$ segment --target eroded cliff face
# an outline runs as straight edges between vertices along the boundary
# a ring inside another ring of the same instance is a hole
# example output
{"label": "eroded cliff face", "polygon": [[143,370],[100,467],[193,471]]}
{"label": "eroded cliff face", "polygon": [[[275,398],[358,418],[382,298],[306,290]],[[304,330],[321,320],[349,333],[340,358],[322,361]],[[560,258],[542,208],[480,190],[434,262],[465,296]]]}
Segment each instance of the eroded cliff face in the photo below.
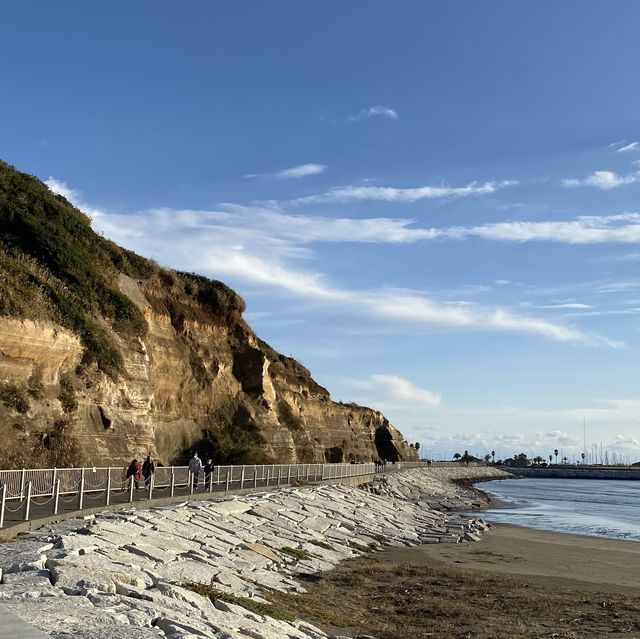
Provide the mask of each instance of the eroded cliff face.
{"label": "eroded cliff face", "polygon": [[212,455],[208,433],[223,430],[233,436],[247,433],[261,441],[264,453],[277,462],[308,462],[386,459],[390,460],[415,459],[416,453],[381,413],[364,407],[336,403],[297,361],[279,355],[258,338],[240,317],[227,321],[208,316],[191,298],[153,278],[144,282],[119,274],[119,288],[139,309],[148,325],[144,337],[123,339],[109,322],[101,322],[124,360],[121,374],[109,376],[94,365],[83,364],[84,346],[76,334],[50,321],[38,321],[0,316],[0,383],[4,399],[0,404],[0,434],[4,441],[18,441],[27,447],[45,439],[56,423],[64,419],[72,425],[86,464],[121,464],[150,453],[165,465],[182,460],[192,449]]}

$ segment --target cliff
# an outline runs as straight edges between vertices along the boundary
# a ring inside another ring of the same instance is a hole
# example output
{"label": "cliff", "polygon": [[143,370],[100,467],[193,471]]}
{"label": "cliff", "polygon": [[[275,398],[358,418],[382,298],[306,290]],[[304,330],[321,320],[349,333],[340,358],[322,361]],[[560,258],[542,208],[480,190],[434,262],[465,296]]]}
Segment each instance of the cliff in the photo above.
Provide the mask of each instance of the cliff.
{"label": "cliff", "polygon": [[279,354],[256,336],[242,317],[245,302],[223,283],[196,275],[167,270],[93,233],[89,219],[62,197],[52,194],[43,183],[0,162],[0,435],[4,444],[0,456],[0,467],[73,463],[122,464],[149,452],[164,464],[184,462],[194,449],[220,463],[309,462],[357,459],[415,459],[416,453],[381,413],[365,407],[336,403],[300,363]]}

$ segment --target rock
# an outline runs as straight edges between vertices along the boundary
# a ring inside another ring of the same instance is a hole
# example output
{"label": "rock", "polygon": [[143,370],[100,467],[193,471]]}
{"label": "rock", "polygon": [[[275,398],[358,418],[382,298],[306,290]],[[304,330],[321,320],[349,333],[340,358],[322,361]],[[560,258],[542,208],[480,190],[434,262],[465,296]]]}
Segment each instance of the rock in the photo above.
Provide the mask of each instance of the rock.
{"label": "rock", "polygon": [[282,561],[281,557],[279,556],[269,548],[263,544],[259,543],[246,543],[241,545],[241,547],[252,551],[268,559],[273,562],[277,563],[281,563]]}
{"label": "rock", "polygon": [[4,574],[32,570],[38,571],[45,568],[46,557],[45,553],[53,548],[53,543],[43,543],[35,541],[25,540],[17,543],[0,544],[0,571]]}

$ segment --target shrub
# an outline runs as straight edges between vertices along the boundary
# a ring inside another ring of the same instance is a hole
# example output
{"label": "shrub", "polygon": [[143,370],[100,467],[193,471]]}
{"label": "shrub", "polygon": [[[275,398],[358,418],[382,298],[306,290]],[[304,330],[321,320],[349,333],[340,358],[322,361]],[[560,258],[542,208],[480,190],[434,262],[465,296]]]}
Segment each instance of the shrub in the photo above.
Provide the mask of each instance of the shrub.
{"label": "shrub", "polygon": [[75,389],[71,380],[64,378],[60,380],[60,389],[58,397],[64,412],[68,414],[75,412],[78,408],[78,404],[75,393]]}
{"label": "shrub", "polygon": [[307,550],[303,549],[288,547],[284,547],[279,549],[280,553],[287,555],[298,560],[305,560],[312,559],[312,555]]}
{"label": "shrub", "polygon": [[21,414],[26,414],[30,407],[28,398],[25,391],[16,385],[5,383],[0,386],[0,401],[6,406]]}
{"label": "shrub", "polygon": [[269,616],[275,619],[285,621],[295,621],[296,617],[290,612],[280,605],[263,603],[250,598],[233,595],[220,590],[211,585],[195,583],[183,584],[183,587],[208,598],[213,602],[218,600],[233,604],[238,605],[256,614],[264,616]]}

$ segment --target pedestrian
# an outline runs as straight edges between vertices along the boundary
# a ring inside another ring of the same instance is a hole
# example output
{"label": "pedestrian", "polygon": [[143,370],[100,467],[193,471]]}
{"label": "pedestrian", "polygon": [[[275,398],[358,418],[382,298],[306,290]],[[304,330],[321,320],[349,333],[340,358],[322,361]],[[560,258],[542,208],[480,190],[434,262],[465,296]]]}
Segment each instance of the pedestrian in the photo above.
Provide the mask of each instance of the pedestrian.
{"label": "pedestrian", "polygon": [[213,470],[213,464],[211,459],[208,459],[204,467],[204,475],[205,489],[207,492],[210,490],[211,482],[211,477]]}
{"label": "pedestrian", "polygon": [[144,477],[145,485],[145,489],[148,489],[151,483],[151,478],[155,471],[155,465],[150,455],[148,455],[145,461],[142,466],[142,474]]}
{"label": "pedestrian", "polygon": [[126,478],[135,485],[135,489],[138,490],[140,486],[141,474],[141,466],[137,459],[138,458],[134,458],[127,469]]}
{"label": "pedestrian", "polygon": [[189,470],[192,476],[192,486],[194,490],[197,489],[199,477],[200,472],[202,468],[202,463],[199,457],[197,452],[195,452],[189,463]]}

